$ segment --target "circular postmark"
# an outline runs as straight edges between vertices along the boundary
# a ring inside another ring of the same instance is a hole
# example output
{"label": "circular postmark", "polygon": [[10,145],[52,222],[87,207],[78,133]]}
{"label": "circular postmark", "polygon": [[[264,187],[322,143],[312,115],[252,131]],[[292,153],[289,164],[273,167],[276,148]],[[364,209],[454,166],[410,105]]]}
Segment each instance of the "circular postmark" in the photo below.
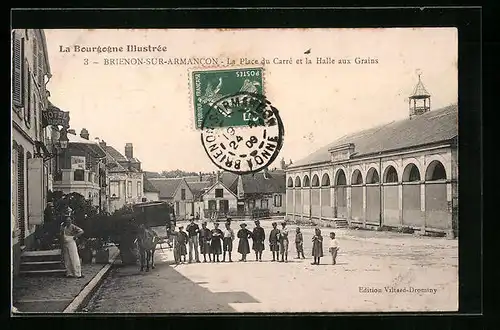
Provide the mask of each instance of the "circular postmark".
{"label": "circular postmark", "polygon": [[201,136],[202,144],[211,161],[220,169],[237,174],[244,174],[257,172],[265,168],[276,159],[283,145],[284,127],[277,109],[263,95],[245,92],[240,92],[222,98],[211,104],[203,119]]}

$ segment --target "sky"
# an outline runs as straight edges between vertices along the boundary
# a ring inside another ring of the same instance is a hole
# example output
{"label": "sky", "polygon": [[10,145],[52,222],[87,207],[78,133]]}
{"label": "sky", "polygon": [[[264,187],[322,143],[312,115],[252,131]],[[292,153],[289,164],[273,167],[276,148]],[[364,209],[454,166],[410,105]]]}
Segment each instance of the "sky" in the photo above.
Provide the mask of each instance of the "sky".
{"label": "sky", "polygon": [[[278,167],[281,159],[297,161],[320,148],[347,134],[408,117],[408,98],[418,81],[418,73],[431,96],[433,110],[458,102],[457,33],[456,28],[392,28],[387,29],[271,29],[225,30],[141,30],[45,30],[51,72],[52,76],[47,87],[51,94],[50,101],[62,110],[70,112],[70,125],[78,134],[82,128],[88,129],[91,139],[100,138],[124,154],[125,143],[133,143],[135,156],[141,161],[143,170],[156,171],[180,169],[195,172],[217,170],[205,152],[200,140],[200,131],[195,129],[194,111],[189,71],[197,68],[187,65],[145,65],[141,66],[119,65],[104,65],[104,59],[136,57],[150,58],[215,57],[221,59],[267,59],[271,62],[264,65],[264,85],[265,95],[279,111],[285,129],[284,144],[275,162],[269,167]],[[166,46],[166,52],[118,53],[74,52],[74,45],[89,47],[101,46],[124,47],[130,44],[141,46]],[[350,64],[317,64],[317,57],[335,59],[350,59]],[[370,60],[377,60],[377,64],[354,64],[355,57]],[[273,64],[275,58],[292,60],[294,64]],[[70,52],[61,52],[61,48],[69,47]],[[305,58],[311,59],[311,64],[305,64]],[[295,63],[301,58],[303,64]]]}

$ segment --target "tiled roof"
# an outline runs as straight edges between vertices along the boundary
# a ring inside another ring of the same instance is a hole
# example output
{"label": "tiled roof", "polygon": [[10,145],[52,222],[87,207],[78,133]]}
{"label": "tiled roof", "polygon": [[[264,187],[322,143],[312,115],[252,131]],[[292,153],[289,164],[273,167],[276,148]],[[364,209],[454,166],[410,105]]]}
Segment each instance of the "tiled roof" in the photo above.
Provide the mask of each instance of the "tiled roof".
{"label": "tiled roof", "polygon": [[192,192],[195,197],[199,197],[205,190],[205,189],[210,187],[211,186],[211,182],[209,181],[201,181],[196,182],[187,182],[188,185]]}
{"label": "tiled roof", "polygon": [[159,197],[162,198],[172,198],[176,192],[177,188],[182,180],[182,178],[150,178],[149,180],[155,188],[159,190]]}
{"label": "tiled roof", "polygon": [[145,178],[149,179],[150,178],[163,178],[163,177],[160,173],[148,171],[144,171],[144,174]]}
{"label": "tiled roof", "polygon": [[289,168],[326,162],[330,161],[330,156],[329,149],[338,146],[350,143],[354,144],[354,155],[350,156],[354,158],[382,152],[392,151],[451,140],[458,136],[458,105],[452,105],[440,109],[434,110],[412,118],[392,122],[385,125],[358,132],[350,135],[345,136],[318,150],[303,159],[292,164]]}
{"label": "tiled roof", "polygon": [[[286,178],[286,173],[282,170],[268,171],[267,178],[264,177],[264,171],[251,174],[246,174],[242,175],[243,189],[245,194],[263,193],[285,192],[286,188],[285,184]],[[238,179],[238,175],[228,172],[222,172],[220,176],[225,186],[235,194],[237,194]],[[230,185],[226,184],[227,181]]]}
{"label": "tiled roof", "polygon": [[242,176],[243,185],[243,189],[246,194],[265,193],[284,193],[286,190],[286,175],[284,171],[269,171],[267,175],[262,172],[255,173]]}
{"label": "tiled roof", "polygon": [[149,180],[145,178],[144,181],[144,192],[158,192],[159,194],[159,189],[156,188]]}
{"label": "tiled roof", "polygon": [[235,174],[230,172],[220,172],[219,179],[224,185],[230,189],[235,182],[236,181],[237,183],[238,175]]}
{"label": "tiled roof", "polygon": [[118,151],[113,147],[109,145],[106,145],[104,148],[106,149],[106,153],[107,151],[110,155],[112,157],[118,162],[127,162],[127,159]]}
{"label": "tiled roof", "polygon": [[[200,178],[199,176],[188,176],[186,177],[183,178],[189,183],[190,182],[200,182]],[[202,175],[202,179],[201,181],[209,181],[211,177],[210,175]]]}

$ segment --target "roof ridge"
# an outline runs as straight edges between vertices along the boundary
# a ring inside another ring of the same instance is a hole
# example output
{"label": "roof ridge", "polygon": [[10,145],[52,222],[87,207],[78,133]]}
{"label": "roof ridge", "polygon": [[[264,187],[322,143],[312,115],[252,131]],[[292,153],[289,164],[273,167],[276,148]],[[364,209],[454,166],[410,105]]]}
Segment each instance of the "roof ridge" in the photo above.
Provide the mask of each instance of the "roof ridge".
{"label": "roof ridge", "polygon": [[418,122],[418,125],[424,125],[429,122],[430,119],[443,117],[454,114],[458,111],[458,103],[452,103],[450,104],[424,113],[411,119],[407,117],[390,121],[379,125],[361,130],[350,134],[346,134],[323,146],[303,157],[296,162],[290,165],[290,169],[293,168],[303,166],[307,164],[320,163],[327,161],[328,160],[318,160],[318,157],[324,159],[319,155],[328,152],[326,150],[339,145],[339,144],[353,142],[348,140],[366,139],[372,135],[380,134],[379,132],[390,128],[399,129],[406,127],[409,125],[415,126]]}

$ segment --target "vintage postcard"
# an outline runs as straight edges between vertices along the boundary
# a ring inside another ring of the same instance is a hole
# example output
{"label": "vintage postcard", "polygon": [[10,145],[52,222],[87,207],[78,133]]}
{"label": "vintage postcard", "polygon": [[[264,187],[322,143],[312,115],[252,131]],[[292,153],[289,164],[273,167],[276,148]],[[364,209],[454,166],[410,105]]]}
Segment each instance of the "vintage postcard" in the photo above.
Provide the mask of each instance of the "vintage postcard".
{"label": "vintage postcard", "polygon": [[154,313],[425,312],[458,311],[458,33],[456,28],[421,28],[333,29],[12,29],[12,237],[13,311],[17,313]]}

